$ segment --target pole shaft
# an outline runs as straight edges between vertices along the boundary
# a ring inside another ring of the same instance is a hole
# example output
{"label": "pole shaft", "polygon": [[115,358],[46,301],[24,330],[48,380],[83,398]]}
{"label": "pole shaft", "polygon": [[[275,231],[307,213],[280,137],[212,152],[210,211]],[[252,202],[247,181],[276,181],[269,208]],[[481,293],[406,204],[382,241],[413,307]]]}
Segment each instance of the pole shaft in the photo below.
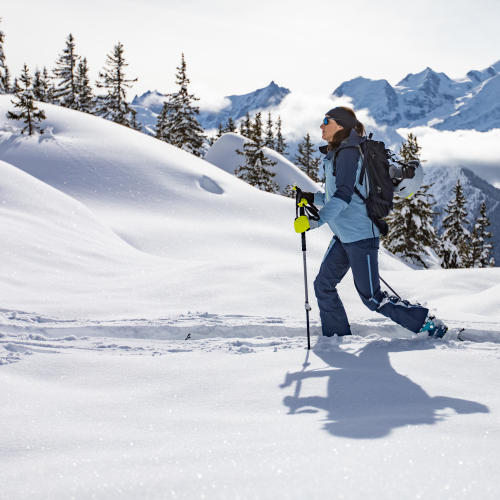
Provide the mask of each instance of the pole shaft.
{"label": "pole shaft", "polygon": [[310,306],[308,300],[308,291],[307,272],[306,249],[305,239],[305,235],[306,234],[302,233],[302,242],[303,256],[304,278],[305,300],[306,319],[307,331],[308,351],[310,348],[310,329],[309,316]]}

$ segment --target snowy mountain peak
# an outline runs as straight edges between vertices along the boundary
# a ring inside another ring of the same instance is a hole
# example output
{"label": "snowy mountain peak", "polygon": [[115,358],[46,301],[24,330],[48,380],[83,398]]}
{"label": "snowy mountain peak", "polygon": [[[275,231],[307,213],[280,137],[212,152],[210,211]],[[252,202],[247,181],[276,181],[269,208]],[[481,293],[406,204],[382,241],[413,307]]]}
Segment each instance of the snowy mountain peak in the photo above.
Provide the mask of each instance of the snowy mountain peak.
{"label": "snowy mountain peak", "polygon": [[279,105],[284,98],[291,92],[288,88],[278,86],[273,80],[267,86],[246,94],[225,96],[231,103],[219,112],[202,111],[199,118],[200,122],[205,129],[210,129],[217,128],[220,123],[225,124],[230,117],[235,121],[245,116],[247,112],[251,114],[260,109],[264,109]]}
{"label": "snowy mountain peak", "polygon": [[429,92],[435,94],[442,82],[446,84],[452,80],[444,73],[439,73],[435,71],[430,67],[426,67],[424,70],[416,74],[409,74],[397,84],[397,87],[416,89],[420,88],[425,89]]}
{"label": "snowy mountain peak", "polygon": [[163,94],[156,90],[153,91],[147,91],[140,96],[135,96],[131,104],[135,106],[139,106],[147,108],[156,113],[160,113],[164,102],[167,96]]}
{"label": "snowy mountain peak", "polygon": [[[290,93],[290,90],[284,87],[280,87],[273,79],[267,86],[246,94],[225,96],[225,99],[229,101],[229,104],[219,111],[201,110],[198,119],[200,123],[205,130],[214,129],[218,127],[219,123],[225,124],[230,117],[235,121],[245,116],[247,112],[252,115],[256,110],[263,109],[279,105],[284,98]],[[146,92],[140,96],[135,96],[132,103],[137,113],[138,121],[142,124],[144,129],[150,133],[155,127],[157,116],[161,111],[166,96],[155,90]]]}

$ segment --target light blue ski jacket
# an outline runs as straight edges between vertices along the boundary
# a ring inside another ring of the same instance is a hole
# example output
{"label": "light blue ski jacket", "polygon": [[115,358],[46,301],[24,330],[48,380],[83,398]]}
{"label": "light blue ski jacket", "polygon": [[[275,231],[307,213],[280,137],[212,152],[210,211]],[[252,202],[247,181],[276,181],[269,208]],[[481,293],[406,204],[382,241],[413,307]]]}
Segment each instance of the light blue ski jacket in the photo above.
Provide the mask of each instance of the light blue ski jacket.
{"label": "light blue ski jacket", "polygon": [[[349,137],[344,140],[336,150],[329,151],[326,155],[323,162],[326,180],[325,185],[325,192],[317,192],[314,196],[314,203],[320,207],[318,226],[327,223],[334,234],[344,243],[349,243],[369,238],[380,237],[380,231],[367,215],[366,206],[363,201],[354,191],[355,186],[365,198],[368,193],[368,183],[366,177],[361,185],[359,180],[362,164],[362,158],[358,147],[366,138],[358,135],[356,131],[352,129]],[[320,151],[326,154],[326,147],[321,147]]]}

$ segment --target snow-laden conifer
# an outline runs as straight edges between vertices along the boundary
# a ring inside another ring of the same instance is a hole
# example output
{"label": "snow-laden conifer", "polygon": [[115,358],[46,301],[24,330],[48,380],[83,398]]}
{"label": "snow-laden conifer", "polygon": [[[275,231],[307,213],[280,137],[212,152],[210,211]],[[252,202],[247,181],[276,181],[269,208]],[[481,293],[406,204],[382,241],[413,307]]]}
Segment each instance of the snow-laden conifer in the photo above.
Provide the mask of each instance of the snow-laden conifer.
{"label": "snow-laden conifer", "polygon": [[252,130],[252,126],[250,116],[248,110],[245,116],[245,119],[240,122],[240,134],[244,137],[251,138]]}
{"label": "snow-laden conifer", "polygon": [[189,80],[186,73],[186,64],[184,54],[182,53],[180,66],[177,67],[176,82],[179,87],[177,92],[167,94],[165,103],[158,119],[156,129],[156,136],[169,143],[197,156],[202,156],[205,138],[203,129],[198,121],[199,108],[194,103],[200,99],[189,93],[188,88]]}
{"label": "snow-laden conifer", "polygon": [[66,46],[56,62],[56,67],[53,72],[56,83],[53,97],[56,102],[62,106],[77,110],[77,68],[79,57],[76,53],[75,48],[74,36],[70,33],[66,41]]}
{"label": "snow-laden conifer", "polygon": [[94,98],[88,75],[88,68],[87,59],[84,58],[79,61],[76,76],[76,109],[83,112],[89,113],[93,113],[94,107]]}
{"label": "snow-laden conifer", "polygon": [[19,109],[18,113],[7,111],[7,118],[15,120],[23,120],[25,125],[21,132],[23,135],[26,131],[31,136],[36,130],[43,134],[43,130],[39,125],[46,117],[43,110],[38,109],[35,104],[32,86],[32,79],[29,73],[28,65],[24,64],[20,80],[20,85],[15,79],[14,91],[15,89],[14,99],[10,101],[13,103],[15,108]]}
{"label": "snow-laden conifer", "polygon": [[275,149],[275,140],[273,128],[273,123],[271,115],[269,111],[266,124],[265,137],[265,141],[264,145],[272,149]]}
{"label": "snow-laden conifer", "polygon": [[279,115],[277,120],[276,127],[276,135],[275,150],[279,153],[285,156],[287,156],[288,155],[287,150],[287,146],[286,141],[283,135],[282,134],[282,123],[281,118]]}
{"label": "snow-laden conifer", "polygon": [[[436,203],[432,194],[428,192],[430,186],[424,184],[418,191],[408,198],[395,197],[393,209],[386,219],[389,227],[388,234],[382,238],[383,245],[390,251],[407,262],[416,265],[427,267],[427,258],[435,253],[437,248],[437,237],[433,223],[436,214],[433,209]],[[406,141],[402,143],[399,154],[403,161],[419,160],[421,148],[418,144],[417,137],[410,133]]]}
{"label": "snow-laden conifer", "polygon": [[169,101],[164,101],[161,111],[157,118],[155,129],[155,137],[160,140],[170,143],[172,139],[170,134],[171,130],[171,124],[173,120],[171,116],[173,110],[170,105]]}
{"label": "snow-laden conifer", "polygon": [[471,235],[469,267],[491,267],[495,265],[495,261],[491,254],[492,254],[493,246],[490,241],[493,234],[485,229],[490,225],[490,221],[487,215],[487,209],[485,201],[483,201],[480,208],[480,213],[474,225],[473,230]]}
{"label": "snow-laden conifer", "polygon": [[244,163],[234,171],[236,175],[250,184],[262,190],[269,192],[279,192],[279,187],[273,180],[275,173],[272,169],[277,162],[271,160],[265,156],[263,150],[264,142],[262,138],[262,124],[260,119],[257,115],[255,121],[252,125],[251,136],[254,138],[246,140],[243,147],[243,151],[237,150],[235,151],[244,157]]}
{"label": "snow-laden conifer", "polygon": [[390,251],[407,262],[428,268],[426,256],[431,256],[437,250],[437,237],[433,223],[435,214],[433,207],[436,203],[432,194],[428,192],[430,185],[424,185],[409,198],[395,198],[393,210],[386,220],[389,226],[389,232],[382,240],[384,246]]}
{"label": "snow-laden conifer", "polygon": [[315,182],[319,182],[319,166],[321,159],[314,156],[315,148],[311,140],[310,134],[308,132],[298,145],[297,150],[298,151],[295,157],[295,164]]}
{"label": "snow-laden conifer", "polygon": [[128,65],[125,61],[123,44],[119,42],[114,47],[112,53],[107,55],[106,64],[103,71],[99,72],[99,78],[96,83],[98,88],[102,88],[106,90],[106,94],[97,99],[95,114],[103,117],[111,121],[133,128],[134,114],[132,109],[126,100],[127,94],[127,89],[132,87],[132,83],[136,82],[138,78],[132,79],[125,78],[125,69]]}
{"label": "snow-laden conifer", "polygon": [[459,178],[453,189],[454,197],[448,204],[444,211],[448,214],[443,220],[443,226],[444,230],[441,241],[440,255],[442,259],[442,266],[445,268],[461,268],[468,267],[470,260],[469,242],[470,238],[470,233],[467,228],[468,222],[467,218],[468,214],[466,207],[466,202],[462,187]]}
{"label": "snow-laden conifer", "polygon": [[220,138],[224,133],[224,128],[221,122],[220,122],[218,126],[218,129],[216,135],[216,139]]}
{"label": "snow-laden conifer", "polygon": [[33,80],[33,91],[34,97],[37,101],[44,102],[52,103],[54,100],[53,96],[54,94],[54,88],[52,84],[51,79],[49,75],[46,67],[44,67],[42,73],[38,68],[35,72]]}
{"label": "snow-laden conifer", "polygon": [[224,132],[236,132],[237,128],[235,123],[231,116],[229,117],[227,121],[226,126],[224,129]]}

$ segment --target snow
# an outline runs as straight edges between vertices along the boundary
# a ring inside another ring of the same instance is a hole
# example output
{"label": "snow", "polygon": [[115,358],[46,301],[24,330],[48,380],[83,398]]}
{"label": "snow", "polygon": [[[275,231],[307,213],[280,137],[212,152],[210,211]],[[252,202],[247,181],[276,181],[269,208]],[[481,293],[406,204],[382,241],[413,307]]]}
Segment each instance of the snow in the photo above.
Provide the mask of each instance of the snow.
{"label": "snow", "polygon": [[[291,227],[295,213],[291,199],[258,191],[221,168],[153,138],[93,116],[40,103],[47,116],[44,136],[19,137],[16,123],[3,118],[11,100],[0,95],[0,221],[2,229],[0,280],[0,499],[69,498],[169,498],[176,499],[367,498],[496,498],[500,482],[496,473],[500,452],[500,392],[498,370],[500,354],[499,268],[416,271],[381,249],[380,270],[384,279],[403,297],[429,304],[454,330],[443,341],[416,336],[362,306],[349,273],[338,288],[352,323],[353,336],[342,341],[319,339],[320,323],[311,285],[331,236],[326,228],[307,233],[313,351],[305,350],[302,259],[299,239]],[[458,326],[475,342],[455,339]],[[283,176],[297,175],[295,171],[282,162]]]}
{"label": "snow", "polygon": [[[229,173],[233,174],[239,166],[244,164],[244,157],[236,152],[238,150],[242,152],[246,139],[240,135],[235,133],[225,133],[215,142],[205,154],[204,159]],[[320,190],[321,186],[313,181],[301,170],[289,160],[282,155],[269,148],[265,147],[262,149],[266,157],[277,163],[269,169],[277,174],[272,180],[279,185],[281,193],[288,186],[298,185],[303,191],[316,192]]]}

